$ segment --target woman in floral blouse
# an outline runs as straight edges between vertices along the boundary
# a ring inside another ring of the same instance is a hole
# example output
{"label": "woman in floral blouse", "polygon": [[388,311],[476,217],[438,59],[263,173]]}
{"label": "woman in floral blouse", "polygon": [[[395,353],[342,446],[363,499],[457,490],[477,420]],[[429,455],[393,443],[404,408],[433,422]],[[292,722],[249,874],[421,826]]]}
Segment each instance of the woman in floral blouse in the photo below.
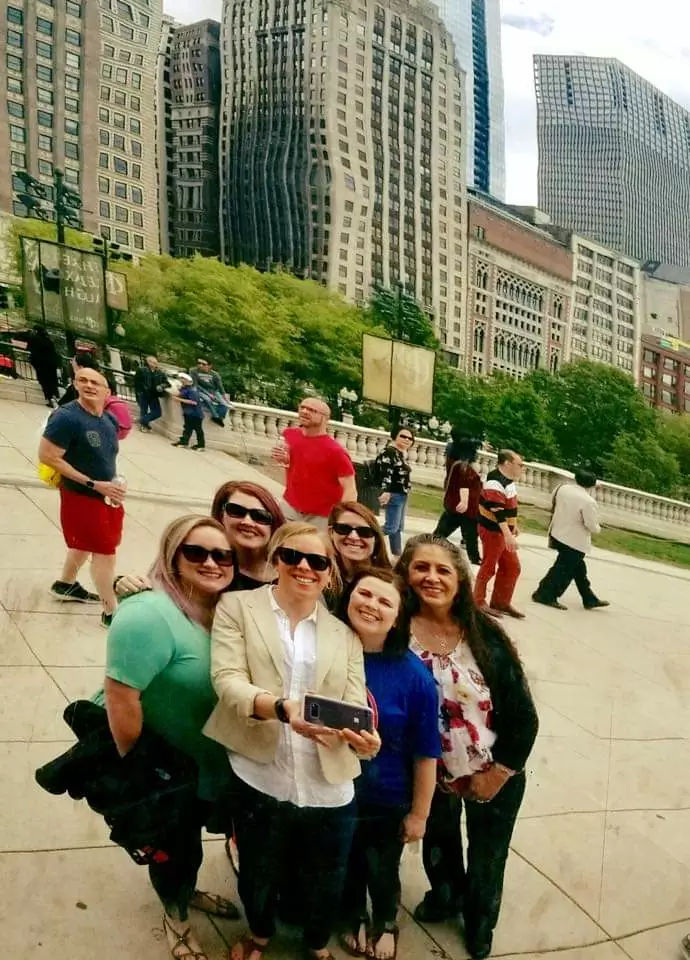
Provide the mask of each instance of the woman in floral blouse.
{"label": "woman in floral blouse", "polygon": [[[422,923],[440,922],[464,912],[466,946],[473,958],[488,957],[500,908],[504,873],[511,836],[525,789],[525,765],[537,733],[538,718],[522,667],[513,644],[495,620],[478,609],[473,601],[471,577],[458,548],[445,540],[427,533],[409,540],[396,568],[409,588],[406,603],[412,647],[435,677],[439,692],[442,757],[439,762],[437,784],[423,843],[424,866],[431,886],[414,915]],[[464,865],[460,826],[464,805],[469,854]]]}
{"label": "woman in floral blouse", "polygon": [[400,556],[402,549],[402,535],[404,528],[407,500],[411,486],[411,469],[407,460],[407,454],[414,442],[414,434],[408,426],[401,426],[392,441],[376,459],[380,478],[381,494],[378,501],[385,509],[385,521],[383,532],[388,536],[391,551],[395,559]]}

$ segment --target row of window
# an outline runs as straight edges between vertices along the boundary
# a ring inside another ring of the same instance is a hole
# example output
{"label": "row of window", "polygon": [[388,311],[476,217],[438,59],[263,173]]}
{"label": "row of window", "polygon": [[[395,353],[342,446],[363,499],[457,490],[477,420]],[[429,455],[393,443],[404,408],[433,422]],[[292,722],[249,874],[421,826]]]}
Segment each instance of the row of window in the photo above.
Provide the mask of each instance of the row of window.
{"label": "row of window", "polygon": [[[99,234],[106,239],[110,240],[114,239],[119,244],[123,246],[130,246],[130,232],[119,228],[113,231],[109,224],[99,224]],[[143,236],[133,233],[132,238],[134,248],[140,250],[144,250],[144,240]]]}
{"label": "row of window", "polygon": [[[44,110],[38,109],[35,114],[38,125],[45,128],[52,129],[54,121],[54,114]],[[25,115],[25,109],[22,103],[15,101],[7,101],[8,114],[12,117],[23,119]],[[80,126],[79,121],[66,117],[64,121],[64,132],[69,135],[75,136],[79,136]]]}
{"label": "row of window", "polygon": [[[14,143],[27,143],[27,137],[25,128],[10,123],[10,140]],[[37,140],[38,150],[53,153],[53,136],[45,134],[39,134]],[[76,160],[80,159],[80,151],[79,144],[71,141],[64,141],[64,148],[65,157]]]}

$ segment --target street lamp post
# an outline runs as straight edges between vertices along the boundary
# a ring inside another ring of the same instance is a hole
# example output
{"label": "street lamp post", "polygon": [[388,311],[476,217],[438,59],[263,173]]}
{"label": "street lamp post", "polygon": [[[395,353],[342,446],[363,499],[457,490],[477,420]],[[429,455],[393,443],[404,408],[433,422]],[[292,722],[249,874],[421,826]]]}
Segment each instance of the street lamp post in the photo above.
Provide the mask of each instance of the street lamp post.
{"label": "street lamp post", "polygon": [[341,410],[342,418],[343,422],[352,425],[354,421],[352,409],[359,399],[356,391],[350,391],[347,387],[343,387],[338,393],[338,406]]}

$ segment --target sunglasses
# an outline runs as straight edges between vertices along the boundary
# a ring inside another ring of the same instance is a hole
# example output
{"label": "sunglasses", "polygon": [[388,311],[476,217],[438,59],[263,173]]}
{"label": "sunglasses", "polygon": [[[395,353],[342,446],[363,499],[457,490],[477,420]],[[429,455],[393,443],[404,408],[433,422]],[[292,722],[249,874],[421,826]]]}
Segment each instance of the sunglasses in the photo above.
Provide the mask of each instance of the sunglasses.
{"label": "sunglasses", "polygon": [[232,567],[234,564],[233,550],[227,549],[214,548],[210,550],[200,545],[194,544],[183,544],[180,548],[180,552],[188,562],[201,565],[205,563],[210,556],[219,567]]}
{"label": "sunglasses", "polygon": [[308,565],[313,571],[320,572],[324,572],[329,569],[331,565],[330,557],[312,553],[307,553],[294,549],[282,546],[277,549],[276,553],[282,562],[289,566],[298,566],[302,560],[306,560]]}
{"label": "sunglasses", "polygon": [[271,513],[266,510],[258,508],[247,508],[237,503],[231,502],[226,502],[223,509],[226,515],[235,519],[243,520],[248,515],[251,520],[260,525],[272,526],[274,518]]}
{"label": "sunglasses", "polygon": [[407,440],[409,441],[413,441],[414,439],[411,435],[407,435],[399,434],[399,439]]}
{"label": "sunglasses", "polygon": [[376,531],[372,528],[368,526],[354,526],[349,524],[337,522],[333,524],[332,528],[337,535],[346,537],[355,531],[359,537],[363,539],[373,539],[376,535]]}

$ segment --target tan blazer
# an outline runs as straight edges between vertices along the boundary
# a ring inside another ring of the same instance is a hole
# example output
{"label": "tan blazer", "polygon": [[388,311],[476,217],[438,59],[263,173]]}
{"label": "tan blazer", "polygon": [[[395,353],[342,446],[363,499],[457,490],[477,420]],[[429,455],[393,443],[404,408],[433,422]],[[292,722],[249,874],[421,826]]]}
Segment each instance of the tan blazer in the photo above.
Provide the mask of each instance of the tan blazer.
{"label": "tan blazer", "polygon": [[[279,739],[279,721],[265,721],[252,718],[255,697],[264,692],[280,698],[284,693],[284,649],[270,602],[268,586],[257,590],[226,594],[217,606],[212,631],[211,660],[211,678],[219,701],[204,728],[204,733],[230,750],[262,763],[274,761]],[[359,705],[367,705],[361,642],[352,631],[319,604],[316,623],[317,645],[316,681],[313,693]],[[322,771],[327,782],[335,784],[356,778],[360,772],[359,761],[346,744],[330,748],[317,745]]]}

